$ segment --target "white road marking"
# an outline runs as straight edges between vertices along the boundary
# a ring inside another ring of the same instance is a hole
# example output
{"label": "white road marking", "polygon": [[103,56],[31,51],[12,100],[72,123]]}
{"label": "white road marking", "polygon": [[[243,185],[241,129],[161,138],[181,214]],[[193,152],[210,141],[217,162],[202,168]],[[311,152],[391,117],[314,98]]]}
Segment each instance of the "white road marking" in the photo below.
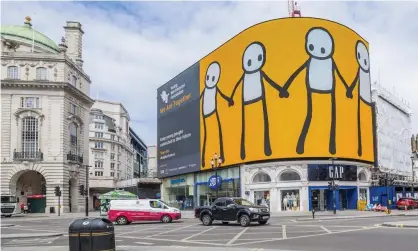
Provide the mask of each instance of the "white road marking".
{"label": "white road marking", "polygon": [[146,238],[150,238],[155,236],[160,235],[167,233],[173,232],[176,231],[190,227],[198,225],[199,224],[194,224],[196,225],[189,225],[179,228],[174,229],[159,233],[145,237]]}
{"label": "white road marking", "polygon": [[22,227],[13,227],[16,229],[27,230],[35,232],[48,232],[53,233],[62,232],[62,230],[63,229],[54,231],[50,230],[37,229],[33,229],[21,226]]}
{"label": "white road marking", "polygon": [[125,232],[122,231],[117,233],[118,235],[121,234],[128,234],[138,232],[150,230],[159,228],[163,228],[165,226],[160,225],[160,226],[148,228],[144,228],[131,231]]}
{"label": "white road marking", "polygon": [[332,232],[323,226],[320,226],[322,229],[328,233],[332,233]]}
{"label": "white road marking", "polygon": [[208,232],[216,228],[217,228],[217,226],[213,226],[212,228],[207,229],[203,231],[190,236],[186,238],[182,239],[182,241],[185,241],[197,236],[198,236],[206,232]]}
{"label": "white road marking", "polygon": [[243,234],[250,228],[248,227],[247,227],[239,233],[229,241],[226,245],[231,245],[233,243]]}
{"label": "white road marking", "polygon": [[[206,240],[209,242],[201,242],[189,240],[183,241],[179,240],[165,239],[154,238],[150,237],[147,237],[143,239],[159,241],[170,242],[191,243],[196,244],[212,245],[215,246],[225,246],[225,244],[223,244],[213,243],[213,240]],[[139,237],[134,237],[137,238]]]}
{"label": "white road marking", "polygon": [[286,227],[286,225],[282,225],[282,238],[285,239],[287,238]]}
{"label": "white road marking", "polygon": [[153,243],[143,242],[134,242],[137,244],[149,245],[153,245]]}

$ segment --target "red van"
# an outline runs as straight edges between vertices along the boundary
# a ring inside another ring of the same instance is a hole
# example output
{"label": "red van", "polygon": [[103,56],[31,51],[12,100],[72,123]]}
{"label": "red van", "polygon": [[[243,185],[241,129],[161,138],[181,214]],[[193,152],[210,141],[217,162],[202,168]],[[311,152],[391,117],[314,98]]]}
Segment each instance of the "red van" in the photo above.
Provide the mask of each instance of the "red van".
{"label": "red van", "polygon": [[108,212],[108,219],[113,222],[115,222],[120,225],[129,224],[133,222],[146,221],[160,221],[164,223],[169,223],[173,220],[181,219],[181,213],[179,209],[168,206],[167,204],[160,200],[154,199],[141,199],[139,200],[114,200],[110,201],[110,208]]}

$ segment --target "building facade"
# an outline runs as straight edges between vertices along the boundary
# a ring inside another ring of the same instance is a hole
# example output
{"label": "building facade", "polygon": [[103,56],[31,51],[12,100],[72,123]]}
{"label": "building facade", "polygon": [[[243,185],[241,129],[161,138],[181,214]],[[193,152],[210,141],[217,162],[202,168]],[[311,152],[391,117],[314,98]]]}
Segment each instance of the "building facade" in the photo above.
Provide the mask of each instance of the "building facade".
{"label": "building facade", "polygon": [[157,147],[154,145],[149,145],[147,149],[147,156],[148,156],[147,160],[147,164],[148,172],[153,174],[153,175],[157,173]]}
{"label": "building facade", "polygon": [[32,212],[46,213],[58,211],[58,198],[54,193],[54,187],[59,186],[62,192],[60,199],[61,212],[80,212],[84,210],[84,198],[78,194],[79,185],[85,183],[85,165],[89,163],[88,142],[89,111],[94,101],[89,97],[91,80],[83,68],[83,50],[82,41],[84,32],[80,23],[71,21],[67,22],[64,27],[65,35],[59,45],[40,32],[32,29],[31,19],[27,17],[23,26],[14,25],[1,27],[1,77],[1,169],[1,193],[16,195],[21,203],[31,203]]}
{"label": "building facade", "polygon": [[148,172],[147,161],[147,147],[146,145],[140,137],[136,134],[132,128],[129,128],[129,131],[131,139],[131,143],[133,146],[134,151],[133,164],[133,178],[147,177],[149,176]]}

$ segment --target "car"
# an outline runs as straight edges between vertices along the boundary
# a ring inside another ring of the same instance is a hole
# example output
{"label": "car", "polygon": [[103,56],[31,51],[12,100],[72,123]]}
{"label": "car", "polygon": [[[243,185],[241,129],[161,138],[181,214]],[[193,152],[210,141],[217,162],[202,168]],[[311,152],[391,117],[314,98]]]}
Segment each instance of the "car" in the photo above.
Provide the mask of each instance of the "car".
{"label": "car", "polygon": [[213,221],[221,221],[225,225],[230,223],[228,222],[237,222],[243,227],[247,227],[253,222],[257,222],[262,225],[266,224],[270,217],[269,207],[263,206],[259,206],[254,204],[249,201],[242,198],[236,198],[223,197],[215,199],[211,206],[196,207],[194,210],[195,218],[197,218],[206,226],[212,225]]}
{"label": "car", "polygon": [[110,208],[108,212],[108,219],[113,222],[115,222],[120,225],[130,224],[131,222],[148,221],[160,221],[164,223],[169,223],[175,220],[181,219],[181,213],[179,209],[168,206],[165,202],[155,199],[141,199],[137,200],[114,200],[110,201]]}
{"label": "car", "polygon": [[411,209],[418,208],[418,200],[411,198],[399,198],[397,202],[397,208],[400,209],[410,210]]}

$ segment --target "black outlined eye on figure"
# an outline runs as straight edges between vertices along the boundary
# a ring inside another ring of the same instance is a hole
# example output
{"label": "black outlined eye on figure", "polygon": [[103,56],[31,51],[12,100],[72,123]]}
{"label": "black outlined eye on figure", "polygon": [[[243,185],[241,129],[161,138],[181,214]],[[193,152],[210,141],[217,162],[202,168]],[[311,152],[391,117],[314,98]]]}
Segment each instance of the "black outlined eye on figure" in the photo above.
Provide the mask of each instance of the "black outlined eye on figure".
{"label": "black outlined eye on figure", "polygon": [[245,106],[261,101],[263,106],[264,128],[264,152],[266,156],[270,156],[272,154],[269,131],[269,124],[265,92],[264,80],[265,80],[282,95],[286,96],[287,91],[283,90],[283,88],[270,79],[262,69],[266,61],[266,50],[264,46],[261,42],[253,42],[246,47],[242,57],[242,64],[243,74],[236,84],[231,95],[231,105],[233,105],[233,99],[235,92],[242,81],[242,118],[241,145],[240,156],[243,161],[246,157],[245,146]]}
{"label": "black outlined eye on figure", "polygon": [[349,88],[339,71],[337,66],[333,59],[333,55],[335,47],[334,41],[332,35],[325,29],[321,27],[313,27],[307,33],[305,39],[305,49],[309,57],[307,61],[294,72],[285,84],[283,88],[287,91],[293,81],[299,74],[302,70],[306,69],[306,78],[305,82],[307,90],[307,112],[305,120],[296,148],[296,152],[303,155],[304,151],[305,143],[312,119],[313,109],[312,93],[331,94],[331,123],[329,145],[329,151],[332,155],[336,153],[336,115],[335,80],[334,72],[336,72],[346,88],[348,94]]}
{"label": "black outlined eye on figure", "polygon": [[203,91],[200,96],[200,99],[202,99],[202,112],[204,131],[204,136],[202,154],[201,160],[202,164],[202,167],[205,167],[205,155],[207,135],[206,126],[206,119],[215,113],[217,119],[219,135],[220,153],[220,157],[224,163],[225,159],[223,144],[222,129],[220,120],[217,108],[217,94],[219,93],[223,99],[225,99],[231,105],[231,99],[221,92],[221,91],[217,86],[221,75],[221,71],[220,64],[215,61],[210,64],[207,70],[206,75],[205,87]]}

